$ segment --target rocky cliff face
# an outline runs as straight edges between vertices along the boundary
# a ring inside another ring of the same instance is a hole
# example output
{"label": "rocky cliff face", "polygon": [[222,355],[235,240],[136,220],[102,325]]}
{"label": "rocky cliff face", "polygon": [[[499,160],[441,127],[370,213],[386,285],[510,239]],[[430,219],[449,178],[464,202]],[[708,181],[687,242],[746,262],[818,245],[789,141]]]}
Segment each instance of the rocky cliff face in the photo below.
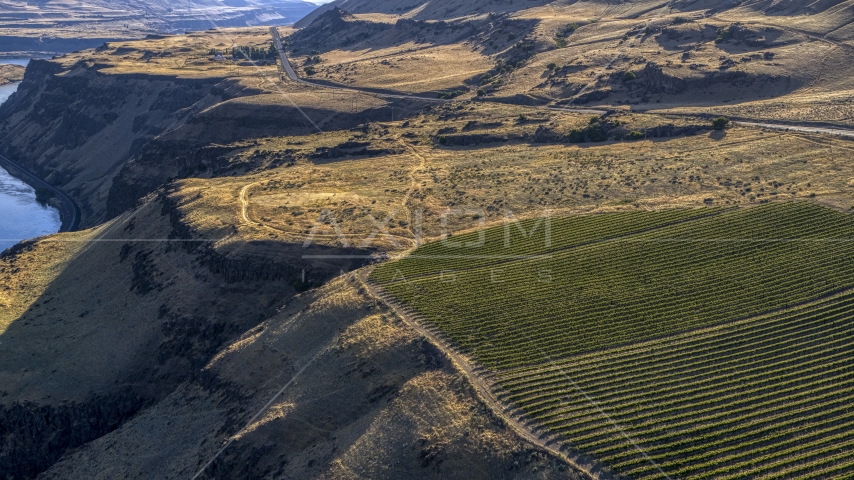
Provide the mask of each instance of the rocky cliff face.
{"label": "rocky cliff face", "polygon": [[[245,85],[237,79],[213,78],[189,79],[163,75],[127,74],[105,74],[99,71],[104,65],[81,62],[66,68],[57,62],[37,60],[30,64],[18,91],[0,109],[0,153],[19,162],[55,186],[65,191],[80,204],[83,216],[81,227],[92,226],[135,207],[142,198],[174,179],[197,175],[209,167],[216,168],[215,160],[227,147],[208,148],[211,144],[224,145],[250,138],[313,133],[316,128],[303,117],[323,119],[323,129],[350,128],[388,115],[388,107],[370,105],[348,112],[323,108],[312,104],[313,98],[301,100],[300,94],[268,95],[267,101],[253,101],[262,91]],[[398,105],[398,112],[407,109],[406,105]]]}
{"label": "rocky cliff face", "polygon": [[0,473],[6,478],[24,479],[36,477],[39,473],[46,470],[61,457],[64,452],[96,439],[112,431],[135,415],[148,401],[130,389],[106,395],[96,395],[84,402],[70,402],[60,405],[46,405],[29,402],[0,406]]}
{"label": "rocky cliff face", "polygon": [[682,93],[688,84],[683,79],[665,74],[660,66],[652,62],[646,64],[642,72],[644,80],[649,92],[654,93],[664,93],[673,94]]}
{"label": "rocky cliff face", "polygon": [[188,120],[199,107],[221,100],[226,86],[221,79],[187,80],[165,77],[149,77],[142,75],[107,75],[100,73],[96,65],[81,63],[66,68],[55,62],[38,60],[31,62],[18,91],[0,109],[0,152],[22,164],[54,185],[68,192],[81,206],[84,227],[104,219],[108,193],[113,179],[127,161],[142,150],[155,136]]}

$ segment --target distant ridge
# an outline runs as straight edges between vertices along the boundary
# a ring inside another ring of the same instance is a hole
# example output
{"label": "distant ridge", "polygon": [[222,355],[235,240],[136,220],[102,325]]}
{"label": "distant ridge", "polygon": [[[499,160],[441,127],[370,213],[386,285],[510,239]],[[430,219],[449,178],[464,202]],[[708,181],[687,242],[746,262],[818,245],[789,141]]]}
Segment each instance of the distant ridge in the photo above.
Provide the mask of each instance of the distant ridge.
{"label": "distant ridge", "polygon": [[417,0],[404,4],[399,0],[336,0],[320,7],[295,24],[296,28],[303,28],[313,22],[316,18],[332,9],[337,7],[354,14],[379,13],[421,20],[445,20],[475,15],[480,15],[492,12],[499,13],[514,12],[552,3],[555,0],[513,0],[497,3],[490,0]]}

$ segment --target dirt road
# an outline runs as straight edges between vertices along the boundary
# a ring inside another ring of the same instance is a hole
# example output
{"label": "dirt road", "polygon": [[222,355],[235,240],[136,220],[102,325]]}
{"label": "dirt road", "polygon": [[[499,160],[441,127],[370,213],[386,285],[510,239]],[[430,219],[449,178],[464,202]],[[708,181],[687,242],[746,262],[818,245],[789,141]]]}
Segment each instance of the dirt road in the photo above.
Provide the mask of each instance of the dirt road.
{"label": "dirt road", "polygon": [[[450,100],[428,98],[410,95],[377,93],[370,91],[347,87],[341,87],[311,82],[300,78],[291,64],[283,47],[279,31],[274,27],[271,31],[276,46],[278,50],[286,73],[290,80],[306,85],[315,87],[355,93],[369,94],[384,98],[407,99],[423,100],[444,103]],[[778,124],[763,122],[734,121],[734,124],[743,126],[804,133],[829,134],[854,138],[854,130],[826,127],[818,127],[806,125],[800,125]],[[576,107],[565,107],[545,106],[544,109],[576,113],[599,115],[604,115],[609,112],[603,109]],[[835,44],[837,43],[824,39],[820,39]]]}

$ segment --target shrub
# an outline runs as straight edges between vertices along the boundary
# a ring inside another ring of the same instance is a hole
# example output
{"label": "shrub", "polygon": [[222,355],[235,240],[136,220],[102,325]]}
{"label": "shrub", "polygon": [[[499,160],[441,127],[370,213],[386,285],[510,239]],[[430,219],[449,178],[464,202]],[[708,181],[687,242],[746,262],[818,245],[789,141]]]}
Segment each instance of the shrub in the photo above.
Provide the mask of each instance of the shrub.
{"label": "shrub", "polygon": [[722,116],[717,118],[712,121],[712,125],[715,130],[725,130],[731,126],[731,121],[726,117]]}
{"label": "shrub", "polygon": [[626,71],[623,76],[623,81],[627,82],[635,80],[637,75],[632,71]]}
{"label": "shrub", "polygon": [[460,96],[466,93],[464,90],[457,90],[453,91],[449,91],[439,92],[438,94],[438,98],[443,99],[452,99]]}
{"label": "shrub", "polygon": [[483,89],[479,89],[477,92],[477,96],[482,96],[486,95],[486,91]]}
{"label": "shrub", "polygon": [[609,136],[609,131],[616,126],[613,122],[604,121],[598,117],[592,117],[587,126],[583,128],[577,128],[571,131],[567,137],[568,142],[573,143],[596,142],[602,142],[608,140]]}
{"label": "shrub", "polygon": [[566,25],[566,27],[556,35],[560,38],[564,38],[569,36],[576,31],[579,27],[580,26],[576,23],[573,23]]}
{"label": "shrub", "polygon": [[719,28],[717,32],[718,36],[715,40],[716,43],[723,43],[733,38],[735,33],[731,26],[727,28]]}
{"label": "shrub", "polygon": [[597,122],[588,126],[585,130],[587,138],[590,142],[603,142],[608,140],[608,136],[601,124]]}
{"label": "shrub", "polygon": [[628,140],[640,140],[645,138],[645,134],[643,132],[637,131],[633,131],[628,134],[624,137]]}
{"label": "shrub", "polygon": [[311,76],[316,74],[318,72],[317,71],[314,67],[310,66],[306,67],[304,69],[305,74]]}
{"label": "shrub", "polygon": [[553,62],[547,65],[547,69],[551,71],[551,70],[555,70],[557,68],[557,64]]}
{"label": "shrub", "polygon": [[39,188],[35,190],[36,195],[36,199],[39,204],[44,205],[48,204],[49,201],[55,197],[54,193],[52,190],[45,188]]}

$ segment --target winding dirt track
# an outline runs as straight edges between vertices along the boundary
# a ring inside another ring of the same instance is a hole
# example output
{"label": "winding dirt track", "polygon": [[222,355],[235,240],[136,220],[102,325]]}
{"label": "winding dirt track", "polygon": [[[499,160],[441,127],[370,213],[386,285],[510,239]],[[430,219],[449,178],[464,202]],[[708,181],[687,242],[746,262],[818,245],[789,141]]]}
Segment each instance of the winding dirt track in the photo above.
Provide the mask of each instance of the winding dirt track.
{"label": "winding dirt track", "polygon": [[257,223],[253,221],[249,218],[248,211],[249,203],[248,196],[248,192],[251,187],[258,183],[253,183],[245,186],[241,189],[239,195],[239,199],[241,207],[241,220],[245,223],[251,225],[257,225]]}

